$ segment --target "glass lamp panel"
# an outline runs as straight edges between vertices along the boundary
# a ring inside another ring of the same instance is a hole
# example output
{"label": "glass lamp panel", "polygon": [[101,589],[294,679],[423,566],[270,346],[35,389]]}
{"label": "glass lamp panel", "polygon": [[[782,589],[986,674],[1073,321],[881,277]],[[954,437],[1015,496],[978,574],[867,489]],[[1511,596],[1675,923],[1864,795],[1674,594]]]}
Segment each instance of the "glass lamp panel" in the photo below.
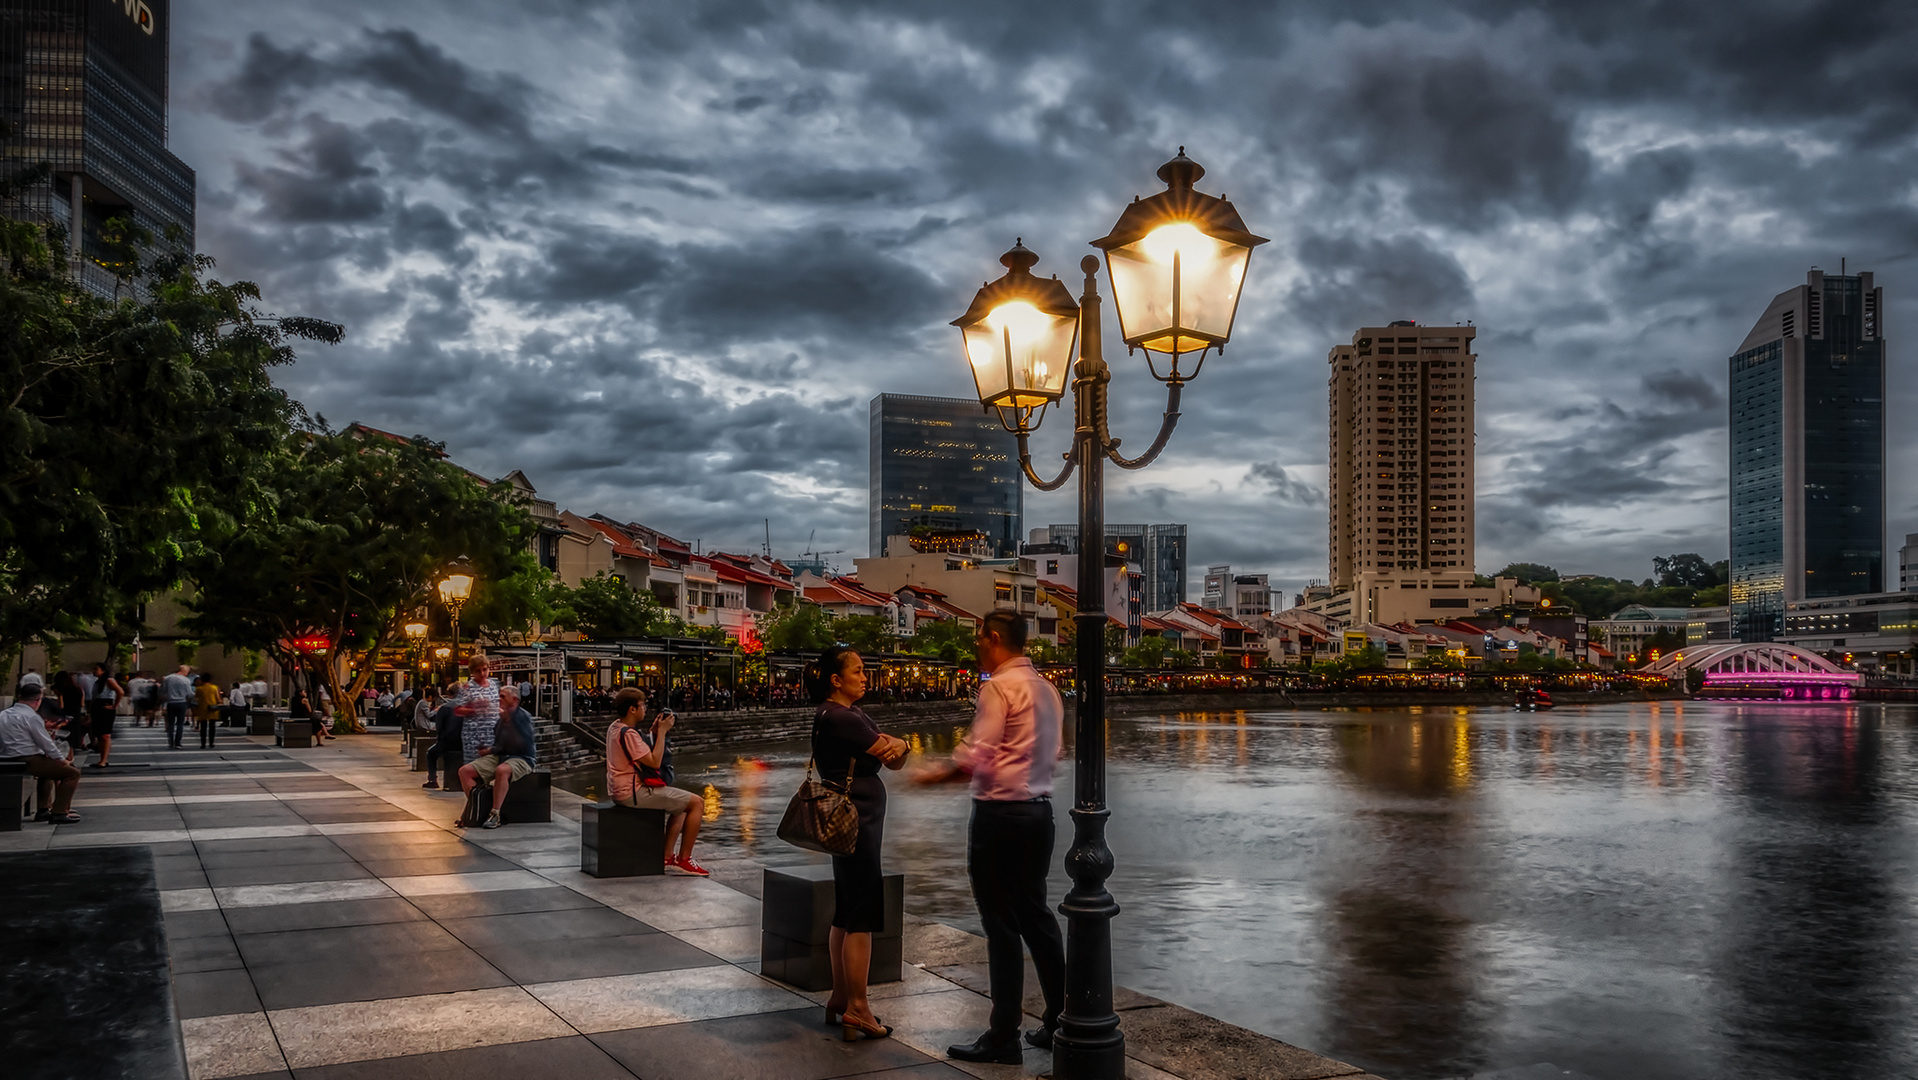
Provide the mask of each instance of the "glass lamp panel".
{"label": "glass lamp panel", "polygon": [[[1161,226],[1138,240],[1108,253],[1108,265],[1124,340],[1156,352],[1194,352],[1229,338],[1250,249],[1208,235],[1190,223],[1179,222]],[[1177,327],[1174,323],[1175,262],[1177,266]]]}
{"label": "glass lamp panel", "polygon": [[451,574],[440,583],[439,587],[443,600],[450,601],[458,600],[462,601],[469,598],[473,580],[471,576],[460,574]]}
{"label": "glass lamp panel", "polygon": [[1002,348],[1002,335],[985,321],[981,320],[962,329],[966,352],[981,402],[987,404],[1003,399],[1010,389],[1007,380],[1007,369]]}

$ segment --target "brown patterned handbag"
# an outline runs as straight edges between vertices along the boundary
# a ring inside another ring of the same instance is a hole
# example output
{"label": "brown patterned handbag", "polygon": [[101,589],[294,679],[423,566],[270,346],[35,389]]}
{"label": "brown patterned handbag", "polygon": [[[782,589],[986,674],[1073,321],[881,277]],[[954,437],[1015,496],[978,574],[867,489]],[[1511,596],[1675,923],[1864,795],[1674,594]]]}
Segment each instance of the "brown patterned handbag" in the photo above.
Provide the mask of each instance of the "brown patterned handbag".
{"label": "brown patterned handbag", "polygon": [[778,838],[800,848],[838,856],[851,855],[855,850],[859,829],[858,810],[848,794],[856,762],[850,764],[844,789],[836,788],[828,782],[813,777],[814,762],[809,759],[805,778],[786,809],[777,831]]}

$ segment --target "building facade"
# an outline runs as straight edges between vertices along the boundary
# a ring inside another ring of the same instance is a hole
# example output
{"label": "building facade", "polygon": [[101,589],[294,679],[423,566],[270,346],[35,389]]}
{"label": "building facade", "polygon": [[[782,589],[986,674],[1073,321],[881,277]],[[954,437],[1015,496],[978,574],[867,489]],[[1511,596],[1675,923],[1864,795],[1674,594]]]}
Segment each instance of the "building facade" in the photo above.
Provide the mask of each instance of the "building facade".
{"label": "building facade", "polygon": [[75,275],[89,290],[111,295],[118,280],[114,267],[122,258],[101,228],[108,220],[126,217],[164,246],[192,250],[195,219],[195,173],[166,149],[170,19],[170,0],[0,0],[0,118],[9,132],[0,142],[0,174],[13,178],[44,164],[47,174],[16,191],[0,211],[10,217],[65,228]]}
{"label": "building facade", "polygon": [[1016,556],[1022,535],[1024,479],[1018,461],[1016,439],[974,400],[880,393],[869,405],[869,538],[871,555],[884,556],[887,536],[922,534],[952,536],[979,533],[997,556]]}
{"label": "building facade", "polygon": [[[1167,611],[1185,601],[1187,594],[1187,550],[1188,528],[1185,524],[1170,523],[1146,525],[1109,523],[1105,527],[1108,555],[1115,555],[1139,566],[1143,575],[1141,603],[1146,611]],[[1055,544],[1060,554],[1077,554],[1079,550],[1079,530],[1076,524],[1054,524],[1032,532],[1033,551]]]}
{"label": "building facade", "polygon": [[1913,660],[1918,651],[1918,596],[1904,591],[1788,601],[1782,631],[1778,640],[1817,652],[1838,664],[1872,674],[1910,676],[1915,673]]}
{"label": "building facade", "polygon": [[1918,534],[1906,534],[1904,543],[1899,552],[1899,591],[1910,592],[1918,592]]}
{"label": "building facade", "polygon": [[1478,598],[1463,595],[1473,589],[1475,552],[1475,328],[1470,326],[1424,326],[1401,320],[1387,326],[1359,328],[1351,340],[1330,350],[1328,471],[1330,595],[1342,619],[1384,622],[1386,612],[1419,609],[1423,618],[1443,619],[1478,606]]}
{"label": "building facade", "polygon": [[1874,593],[1883,586],[1885,525],[1885,345],[1882,322],[1883,296],[1871,273],[1828,275],[1813,269],[1804,284],[1777,295],[1730,359],[1731,495],[1730,594],[1734,635],[1741,641],[1775,641],[1783,631],[1787,605],[1798,600]]}

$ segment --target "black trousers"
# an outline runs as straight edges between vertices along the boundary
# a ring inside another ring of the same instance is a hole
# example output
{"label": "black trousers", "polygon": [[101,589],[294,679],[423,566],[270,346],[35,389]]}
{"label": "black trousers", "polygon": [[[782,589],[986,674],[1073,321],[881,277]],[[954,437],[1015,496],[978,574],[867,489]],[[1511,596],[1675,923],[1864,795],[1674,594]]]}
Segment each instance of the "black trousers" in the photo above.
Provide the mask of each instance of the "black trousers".
{"label": "black trousers", "polygon": [[177,748],[182,746],[190,704],[169,702],[165,707],[165,716],[169,745]]}
{"label": "black trousers", "polygon": [[1055,1022],[1062,1008],[1065,962],[1063,941],[1057,919],[1047,903],[1046,882],[1056,835],[1051,802],[998,802],[974,800],[968,847],[968,871],[988,945],[992,1007],[988,1033],[997,1040],[1018,1034],[1021,1022],[1024,975],[1022,948],[1030,953],[1045,1003],[1044,1022]]}

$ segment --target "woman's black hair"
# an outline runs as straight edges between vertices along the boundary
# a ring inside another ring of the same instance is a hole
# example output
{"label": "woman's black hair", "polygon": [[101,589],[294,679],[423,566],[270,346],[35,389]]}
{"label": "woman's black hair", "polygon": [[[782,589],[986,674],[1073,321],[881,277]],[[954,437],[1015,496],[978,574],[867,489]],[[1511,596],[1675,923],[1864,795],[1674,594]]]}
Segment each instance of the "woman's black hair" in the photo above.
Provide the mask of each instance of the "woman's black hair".
{"label": "woman's black hair", "polygon": [[843,674],[846,667],[844,661],[847,656],[856,654],[856,650],[846,645],[835,644],[824,650],[816,660],[808,664],[804,673],[805,685],[814,704],[822,704],[830,697],[834,690],[831,680],[831,676]]}

